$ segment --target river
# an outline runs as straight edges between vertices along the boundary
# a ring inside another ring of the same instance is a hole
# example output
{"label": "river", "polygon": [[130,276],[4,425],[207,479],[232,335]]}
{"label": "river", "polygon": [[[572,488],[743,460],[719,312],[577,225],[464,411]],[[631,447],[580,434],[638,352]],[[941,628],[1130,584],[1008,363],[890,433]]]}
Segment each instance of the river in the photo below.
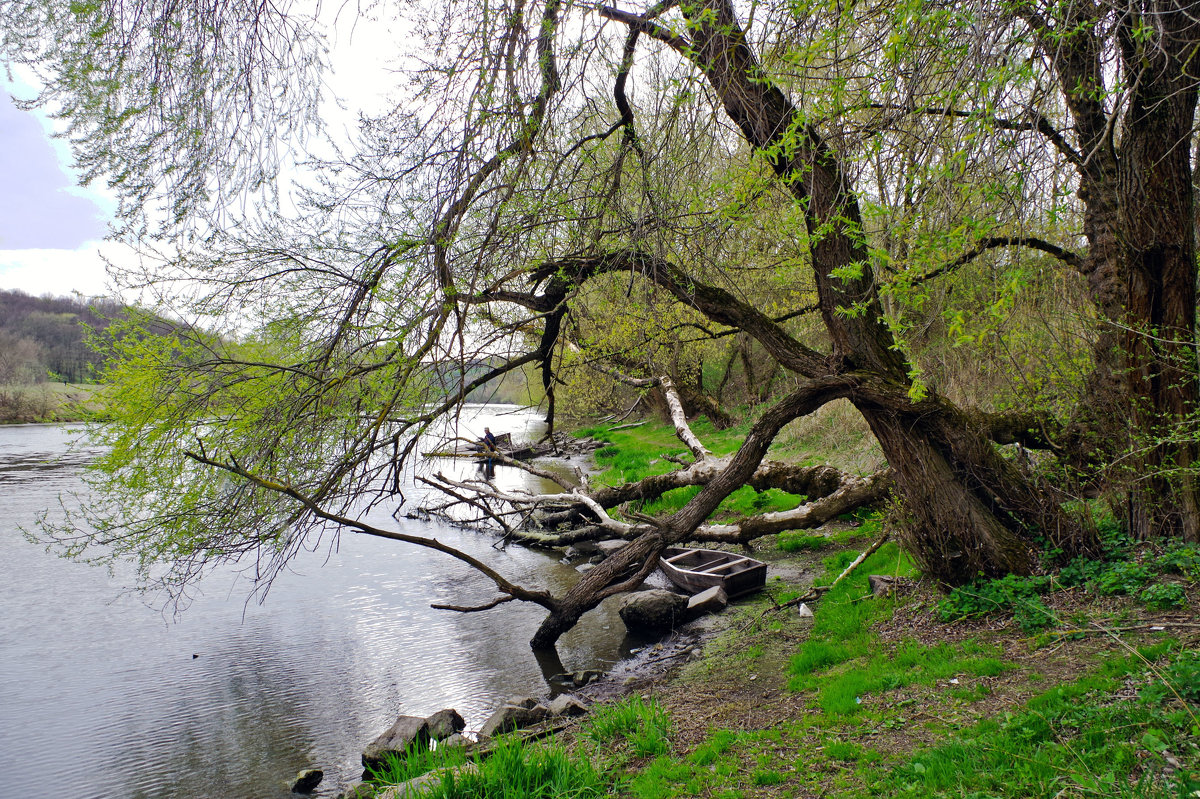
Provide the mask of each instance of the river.
{"label": "river", "polygon": [[[95,453],[69,446],[78,434],[66,425],[0,426],[0,797],[287,797],[289,778],[306,766],[326,770],[318,795],[332,796],[360,773],[360,750],[400,714],[426,715],[448,706],[459,710],[473,730],[509,695],[550,693],[544,674],[559,665],[539,665],[527,643],[545,611],[517,602],[475,615],[432,610],[430,602],[478,603],[495,596],[488,580],[440,553],[355,534],[343,534],[338,550],[307,553],[277,580],[263,604],[247,603],[248,585],[229,570],[206,577],[193,604],[173,617],[131,595],[124,575],[59,558],[22,537],[39,513],[58,508],[60,494],[82,490],[78,469]],[[496,550],[494,537],[443,525],[391,518],[390,507],[377,510],[371,520],[380,525],[431,536],[482,557],[511,579],[561,591],[578,577],[573,569],[544,554],[516,547]],[[626,655],[633,644],[610,603],[591,613],[559,643],[558,654],[565,669],[604,668]],[[484,405],[462,421],[462,435],[477,436],[486,424],[521,441],[539,431],[535,413]],[[499,467],[496,480],[539,490],[522,471]]]}

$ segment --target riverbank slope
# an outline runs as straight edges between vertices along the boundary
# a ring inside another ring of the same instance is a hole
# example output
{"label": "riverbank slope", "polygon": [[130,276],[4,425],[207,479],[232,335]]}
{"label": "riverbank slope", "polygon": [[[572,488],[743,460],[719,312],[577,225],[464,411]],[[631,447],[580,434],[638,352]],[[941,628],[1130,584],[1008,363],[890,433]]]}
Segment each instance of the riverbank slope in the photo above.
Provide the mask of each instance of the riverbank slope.
{"label": "riverbank slope", "polygon": [[[567,784],[537,783],[530,796],[717,797],[1180,797],[1200,790],[1200,619],[1196,612],[1200,574],[1200,547],[1175,541],[1149,547],[1122,539],[1115,527],[1106,530],[1107,552],[1096,560],[1077,560],[1058,572],[980,582],[946,595],[919,575],[897,545],[888,540],[835,587],[799,606],[815,585],[829,585],[863,552],[889,533],[882,514],[835,521],[817,530],[770,535],[753,542],[755,556],[771,564],[767,590],[730,608],[696,645],[654,648],[589,691],[600,703],[589,718],[551,743],[518,747],[501,769],[547,757],[559,758]],[[670,452],[662,430],[642,429],[637,435],[608,434],[597,459],[604,479],[634,479]],[[750,491],[724,510],[791,503],[793,498]],[[887,576],[890,586],[873,591],[870,575]],[[662,512],[681,499],[663,498],[650,512]],[[705,440],[716,452],[726,445],[718,438]],[[580,764],[591,764],[585,780]]]}
{"label": "riverbank slope", "polygon": [[44,423],[85,421],[103,413],[105,404],[101,386],[93,384],[74,384],[51,382],[0,386],[0,424]]}

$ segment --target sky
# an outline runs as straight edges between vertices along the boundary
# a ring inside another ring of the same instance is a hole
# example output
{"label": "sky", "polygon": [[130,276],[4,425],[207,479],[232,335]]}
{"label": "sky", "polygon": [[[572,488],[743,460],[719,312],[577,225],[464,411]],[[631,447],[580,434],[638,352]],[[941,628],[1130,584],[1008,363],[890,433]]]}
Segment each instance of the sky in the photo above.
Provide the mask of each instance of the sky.
{"label": "sky", "polygon": [[[19,110],[12,102],[12,95],[28,100],[35,92],[16,70],[12,82],[0,75],[0,176],[0,290],[18,289],[34,295],[68,296],[76,292],[88,297],[114,293],[106,278],[103,255],[119,263],[133,260],[132,252],[121,245],[103,241],[116,209],[115,198],[101,185],[80,188],[67,144],[50,133],[63,125],[47,120],[44,114]],[[328,103],[322,108],[326,124],[343,131],[347,139],[357,122],[357,110],[378,111],[387,104],[377,87],[390,85],[393,79],[377,54],[389,52],[398,35],[393,23],[358,24],[351,15],[327,21],[333,71],[325,76],[328,92],[348,103],[345,110]]]}
{"label": "sky", "polygon": [[30,96],[27,85],[5,83],[0,89],[0,175],[5,176],[0,185],[0,289],[18,289],[33,294],[71,295],[74,291],[90,297],[106,292],[105,270],[100,254],[102,246],[111,253],[114,245],[102,243],[115,204],[99,190],[78,188],[77,179],[68,166],[70,160],[65,143],[50,138],[50,125],[43,117],[15,108],[11,95]]}

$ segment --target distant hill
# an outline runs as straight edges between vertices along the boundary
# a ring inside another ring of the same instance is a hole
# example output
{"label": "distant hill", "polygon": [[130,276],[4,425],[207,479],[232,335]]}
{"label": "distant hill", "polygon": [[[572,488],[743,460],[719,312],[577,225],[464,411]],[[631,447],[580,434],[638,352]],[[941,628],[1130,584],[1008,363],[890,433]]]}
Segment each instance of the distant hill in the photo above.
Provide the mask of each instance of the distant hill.
{"label": "distant hill", "polygon": [[86,345],[87,329],[103,330],[126,310],[123,304],[104,298],[35,297],[20,291],[0,291],[0,384],[34,384],[49,381],[68,383],[94,383],[101,358]]}

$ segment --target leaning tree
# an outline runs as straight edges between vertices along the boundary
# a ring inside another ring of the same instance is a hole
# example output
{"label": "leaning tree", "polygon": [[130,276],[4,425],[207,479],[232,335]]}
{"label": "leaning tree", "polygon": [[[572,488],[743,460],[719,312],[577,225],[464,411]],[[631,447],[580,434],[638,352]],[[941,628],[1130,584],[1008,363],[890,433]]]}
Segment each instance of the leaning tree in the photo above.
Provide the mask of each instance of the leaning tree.
{"label": "leaning tree", "polygon": [[[232,3],[59,4],[50,0],[3,0],[5,53],[39,71],[87,174],[106,177],[125,198],[123,234],[140,240],[145,260],[123,276],[197,324],[158,338],[118,328],[112,338],[117,421],[102,431],[112,449],[95,471],[100,497],[82,534],[59,530],[73,552],[100,541],[177,590],[212,562],[256,555],[263,581],[338,524],[427,546],[437,543],[363,524],[355,514],[366,497],[385,502],[425,430],[486,380],[516,369],[537,369],[552,423],[562,368],[595,360],[583,312],[596,310],[597,287],[623,286],[627,303],[672,300],[693,330],[753,340],[792,376],[786,392],[759,415],[736,454],[716,459],[689,436],[668,375],[632,373],[646,364],[610,351],[600,369],[664,390],[693,458],[667,485],[704,485],[681,510],[665,518],[614,521],[606,509],[653,486],[573,491],[557,508],[629,543],[560,597],[513,584],[479,561],[505,600],[537,601],[550,612],[533,643],[547,646],[602,599],[639,583],[667,544],[719,533],[704,525],[724,497],[748,481],[782,479],[787,465],[762,464],[771,443],[787,423],[843,398],[864,417],[889,462],[886,474],[805,490],[826,500],[893,487],[903,539],[928,575],[948,583],[1034,569],[1039,550],[1086,554],[1097,542],[1080,497],[1106,491],[1137,534],[1197,537],[1194,142],[1200,21],[1183,2],[755,3],[703,0],[625,7],[520,1],[483,7],[449,0],[406,9],[412,47],[397,66],[404,82],[389,113],[362,119],[353,143],[319,148],[284,203],[274,194],[279,138],[320,114],[315,21],[288,7]],[[915,330],[932,289],[984,262],[1018,271],[1032,264],[1089,297],[1091,307],[1074,324],[1087,341],[1085,358],[1071,352],[1081,386],[1064,381],[1053,403],[1000,408],[940,389],[923,363]],[[516,508],[529,501],[434,479],[443,490],[478,508],[488,498]],[[811,512],[725,533],[737,540],[822,516]],[[1003,448],[1012,443],[1047,453],[1040,470]],[[483,354],[494,366],[474,380],[450,379]]]}

